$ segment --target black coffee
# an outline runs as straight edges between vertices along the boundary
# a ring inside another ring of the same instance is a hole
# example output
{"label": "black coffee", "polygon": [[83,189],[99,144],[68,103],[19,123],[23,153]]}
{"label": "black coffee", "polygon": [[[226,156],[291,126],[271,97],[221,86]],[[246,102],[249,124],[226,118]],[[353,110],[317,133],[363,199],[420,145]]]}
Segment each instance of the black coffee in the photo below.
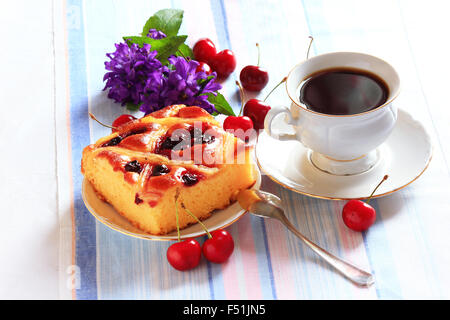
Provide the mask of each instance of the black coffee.
{"label": "black coffee", "polygon": [[371,110],[380,106],[386,102],[389,92],[388,88],[384,81],[375,75],[366,71],[356,69],[340,68],[334,68],[317,72],[308,77],[301,85],[299,100],[310,110],[321,113],[335,115],[349,115],[361,113]]}

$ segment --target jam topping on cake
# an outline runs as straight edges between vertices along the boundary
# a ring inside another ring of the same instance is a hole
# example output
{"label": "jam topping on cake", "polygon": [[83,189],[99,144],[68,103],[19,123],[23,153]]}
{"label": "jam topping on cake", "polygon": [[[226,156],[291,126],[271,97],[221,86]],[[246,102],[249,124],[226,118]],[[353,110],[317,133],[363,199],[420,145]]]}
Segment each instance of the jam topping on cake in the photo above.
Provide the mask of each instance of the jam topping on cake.
{"label": "jam topping on cake", "polygon": [[[102,150],[98,155],[99,158],[107,158],[112,167],[114,171],[119,171],[123,172],[125,181],[131,184],[135,184],[138,180],[140,171],[137,170],[137,166],[140,165],[136,160],[132,161],[131,158],[125,155],[121,155],[112,151],[108,150]],[[133,167],[135,169],[130,169]]]}
{"label": "jam topping on cake", "polygon": [[144,165],[145,167],[139,178],[140,184],[139,190],[136,194],[135,202],[138,204],[146,202],[152,207],[156,206],[159,199],[167,189],[177,185],[182,185],[188,187],[193,186],[203,178],[202,174],[194,170],[179,166],[170,166],[163,164],[153,164],[149,163]]}
{"label": "jam topping on cake", "polygon": [[125,171],[132,172],[140,173],[142,170],[140,163],[136,160],[132,160],[134,161],[127,162],[124,167]]}
{"label": "jam topping on cake", "polygon": [[100,146],[105,147],[116,146],[120,144],[122,147],[138,151],[143,149],[147,149],[148,142],[151,140],[151,133],[161,128],[161,125],[156,123],[144,123],[134,121],[124,125],[119,128],[118,135],[114,137],[105,143]]}
{"label": "jam topping on cake", "polygon": [[[158,163],[148,159],[133,160],[129,157],[125,155],[121,155],[111,150],[103,150],[98,155],[99,158],[107,158],[114,171],[119,171],[123,172],[125,181],[133,185],[139,182],[139,188],[141,191],[137,193],[135,201],[138,204],[143,203],[145,199],[149,204],[156,205],[158,197],[162,195],[162,192],[173,186],[178,184],[188,187],[195,185],[203,176],[200,172],[180,166],[174,166]],[[148,200],[150,194],[151,201]]]}
{"label": "jam topping on cake", "polygon": [[164,136],[161,137],[154,152],[167,157],[171,159],[187,161],[193,160],[197,164],[201,164],[206,166],[210,166],[214,163],[209,163],[204,160],[204,156],[213,157],[216,149],[221,140],[221,135],[215,127],[205,122],[198,122],[193,124],[187,123],[177,124],[171,127]]}
{"label": "jam topping on cake", "polygon": [[205,110],[199,107],[195,106],[185,107],[179,108],[179,105],[172,105],[174,106],[167,107],[158,111],[156,111],[150,114],[152,117],[157,118],[177,117],[182,118],[191,118],[210,117],[210,114]]}

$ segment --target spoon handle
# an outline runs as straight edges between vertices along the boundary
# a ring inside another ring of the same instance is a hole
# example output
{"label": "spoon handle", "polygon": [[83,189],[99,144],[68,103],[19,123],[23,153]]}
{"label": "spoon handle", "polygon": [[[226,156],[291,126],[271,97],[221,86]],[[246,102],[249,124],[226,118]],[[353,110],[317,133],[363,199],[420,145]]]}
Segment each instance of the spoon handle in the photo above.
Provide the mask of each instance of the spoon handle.
{"label": "spoon handle", "polygon": [[363,286],[369,286],[374,283],[373,275],[333,255],[320,247],[301,234],[292,224],[285,216],[280,221],[285,224],[285,226],[321,257],[327,261],[327,262],[341,273],[347,278],[357,284]]}

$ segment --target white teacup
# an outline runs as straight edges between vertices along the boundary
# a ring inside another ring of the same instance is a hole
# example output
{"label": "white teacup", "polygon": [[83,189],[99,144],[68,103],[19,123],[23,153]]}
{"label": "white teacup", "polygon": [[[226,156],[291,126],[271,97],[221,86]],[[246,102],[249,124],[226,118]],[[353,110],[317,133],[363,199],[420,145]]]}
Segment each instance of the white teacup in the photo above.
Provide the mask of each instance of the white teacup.
{"label": "white teacup", "polygon": [[[293,140],[298,141],[311,150],[310,159],[317,168],[328,173],[339,175],[350,175],[365,172],[374,166],[380,158],[377,148],[386,140],[394,128],[397,118],[397,109],[393,104],[394,99],[398,96],[400,89],[400,80],[398,74],[390,64],[376,57],[367,54],[348,52],[336,52],[316,56],[304,61],[293,68],[286,79],[286,90],[292,102],[291,107],[283,106],[273,107],[267,114],[265,120],[265,131],[274,138],[281,140]],[[383,79],[387,86],[389,92],[386,102],[378,107],[362,113],[347,115],[335,115],[320,113],[310,110],[299,101],[300,85],[309,76],[319,71],[338,67],[351,68],[370,72]],[[272,129],[272,122],[279,114],[286,114],[285,122],[293,128],[293,133],[280,133]]]}

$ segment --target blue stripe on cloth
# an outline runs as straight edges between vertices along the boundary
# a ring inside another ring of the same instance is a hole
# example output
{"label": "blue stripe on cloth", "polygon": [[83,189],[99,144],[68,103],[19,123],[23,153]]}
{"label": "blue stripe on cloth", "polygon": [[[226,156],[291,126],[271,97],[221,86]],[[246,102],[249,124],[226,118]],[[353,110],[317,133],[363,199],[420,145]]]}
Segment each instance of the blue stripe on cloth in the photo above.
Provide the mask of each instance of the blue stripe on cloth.
{"label": "blue stripe on cloth", "polygon": [[[270,251],[268,243],[266,227],[264,219],[260,219],[262,234],[262,242],[261,239],[255,237],[255,242],[256,252],[265,252],[267,260],[266,264],[267,266],[269,276],[271,292],[271,296],[264,296],[265,299],[277,299],[276,289],[275,284],[271,259]],[[260,260],[261,254],[258,254],[258,262],[260,266],[259,270],[263,270],[265,269]],[[261,279],[261,282],[264,286],[266,279]],[[259,247],[263,244],[264,246],[264,250],[261,250]],[[263,273],[260,273],[260,276],[263,276]],[[264,289],[264,294],[266,291]]]}
{"label": "blue stripe on cloth", "polygon": [[212,269],[211,264],[208,260],[207,265],[208,277],[208,281],[210,290],[210,299],[215,300],[214,285],[212,273]]}
{"label": "blue stripe on cloth", "polygon": [[[376,222],[377,226],[363,233],[364,246],[365,246],[367,254],[375,279],[375,283],[374,285],[379,299],[402,299],[398,292],[401,292],[395,265],[393,261],[392,253],[389,246],[381,217],[378,213]],[[371,204],[377,212],[380,212],[377,199],[372,199]],[[378,279],[383,279],[382,282],[376,280]]]}
{"label": "blue stripe on cloth", "polygon": [[[267,237],[264,222],[260,223],[259,218],[255,219],[250,219],[253,232],[253,238],[257,260],[263,299],[276,299],[276,291],[272,266],[270,259],[270,255]],[[232,45],[230,37],[227,14],[224,1],[223,0],[217,1],[211,0],[211,6],[216,23],[217,36],[218,36],[220,47],[232,50]],[[227,81],[225,85],[228,92],[236,91],[236,86],[233,81]],[[235,71],[232,76],[237,77],[237,72]],[[234,110],[240,110],[236,106]],[[238,105],[241,103],[234,103],[234,105]],[[234,98],[233,101],[238,100]]]}
{"label": "blue stripe on cloth", "polygon": [[215,0],[211,0],[210,2],[216,28],[217,36],[219,42],[217,46],[219,48],[227,48],[232,50],[229,36],[228,32],[227,19],[223,2],[220,0],[219,1]]}
{"label": "blue stripe on cloth", "polygon": [[[217,33],[218,45],[215,47],[226,49],[226,48],[232,50],[232,45],[230,39],[228,28],[228,23],[224,4],[222,0],[210,0],[211,10],[214,18],[216,33]],[[222,93],[226,95],[228,101],[237,115],[239,111],[240,107],[240,102],[237,97],[239,94],[235,95],[231,93],[238,92],[235,82],[237,80],[236,71],[230,75],[227,81],[222,82],[223,90],[222,88]]]}
{"label": "blue stripe on cloth", "polygon": [[66,19],[72,23],[68,27],[68,53],[69,57],[70,105],[71,138],[72,148],[72,167],[74,198],[75,232],[76,241],[75,250],[75,258],[76,264],[80,269],[80,287],[76,291],[76,295],[77,299],[97,299],[96,276],[96,226],[95,219],[90,215],[83,202],[81,195],[81,188],[83,178],[80,171],[80,162],[83,148],[90,143],[89,138],[88,112],[86,76],[86,65],[84,32],[82,3],[74,0],[67,0]]}
{"label": "blue stripe on cloth", "polygon": [[[210,290],[210,299],[221,300],[226,299],[225,294],[224,280],[223,277],[222,266],[219,264],[212,263],[208,261],[207,264],[208,278],[208,282]],[[205,240],[208,238],[206,237],[203,239]]]}

